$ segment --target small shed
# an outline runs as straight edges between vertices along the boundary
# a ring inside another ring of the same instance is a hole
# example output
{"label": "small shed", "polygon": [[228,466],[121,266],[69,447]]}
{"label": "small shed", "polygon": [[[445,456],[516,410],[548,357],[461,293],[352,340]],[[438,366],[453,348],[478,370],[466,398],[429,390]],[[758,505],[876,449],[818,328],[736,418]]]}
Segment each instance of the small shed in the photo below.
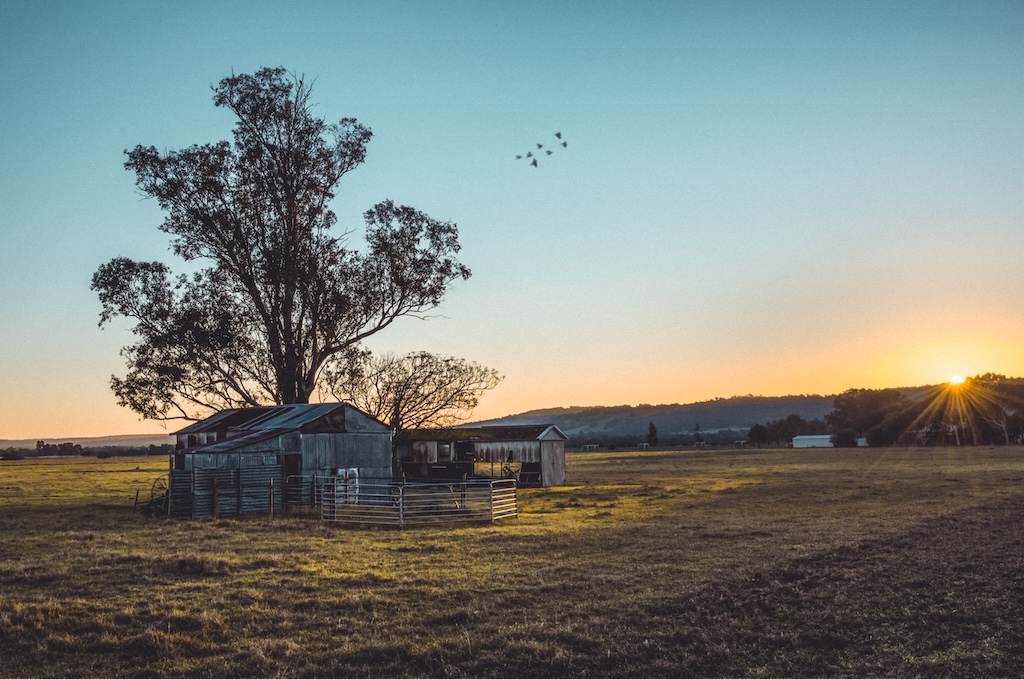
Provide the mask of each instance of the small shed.
{"label": "small shed", "polygon": [[317,478],[339,476],[349,479],[370,479],[390,482],[392,478],[391,431],[385,424],[345,403],[297,404],[226,410],[176,432],[176,446],[169,486],[173,514],[191,514],[194,518],[222,513],[260,513],[276,502],[280,507],[315,503]]}
{"label": "small shed", "polygon": [[805,435],[792,437],[792,448],[819,448],[824,447],[829,448],[833,447],[831,435]]}
{"label": "small shed", "polygon": [[456,478],[479,476],[516,475],[521,485],[556,486],[565,485],[565,443],[568,437],[554,424],[468,427],[463,428],[410,430],[401,432],[395,442],[395,465],[405,479],[423,479]]}

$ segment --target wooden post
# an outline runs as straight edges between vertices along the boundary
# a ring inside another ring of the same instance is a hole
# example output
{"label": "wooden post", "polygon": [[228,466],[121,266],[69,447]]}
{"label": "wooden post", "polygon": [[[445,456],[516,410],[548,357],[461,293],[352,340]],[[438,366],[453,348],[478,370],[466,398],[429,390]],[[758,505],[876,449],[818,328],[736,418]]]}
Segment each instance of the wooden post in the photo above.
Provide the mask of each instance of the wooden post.
{"label": "wooden post", "polygon": [[404,499],[405,501],[404,492],[405,488],[403,483],[403,485],[399,487],[399,528],[404,530]]}
{"label": "wooden post", "polygon": [[271,478],[268,485],[268,519],[273,519],[274,515],[274,482]]}
{"label": "wooden post", "polygon": [[[237,515],[240,516],[243,514],[243,504],[242,500],[243,496],[242,479],[242,470],[240,465],[237,470],[237,487],[238,491],[237,500]],[[240,458],[238,463],[240,464]]]}
{"label": "wooden post", "polygon": [[139,493],[140,489],[136,490],[135,500],[133,508],[133,514],[137,509]]}
{"label": "wooden post", "polygon": [[216,521],[219,517],[218,503],[219,497],[218,479],[215,476],[212,480],[212,518]]}
{"label": "wooden post", "polygon": [[325,506],[328,520],[332,521],[336,521],[337,493],[337,476],[325,476],[324,487],[321,498],[322,513]]}

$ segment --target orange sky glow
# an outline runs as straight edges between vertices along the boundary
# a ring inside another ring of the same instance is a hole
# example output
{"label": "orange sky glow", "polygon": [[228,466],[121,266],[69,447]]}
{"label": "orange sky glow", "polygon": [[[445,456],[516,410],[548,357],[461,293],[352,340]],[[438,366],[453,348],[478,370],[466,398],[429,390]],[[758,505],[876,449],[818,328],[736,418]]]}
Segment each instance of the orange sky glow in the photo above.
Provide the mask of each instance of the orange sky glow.
{"label": "orange sky glow", "polygon": [[[848,389],[921,386],[987,372],[1024,377],[1024,285],[1019,244],[1024,215],[1024,3],[767,3],[583,3],[569,12],[558,3],[462,3],[454,14],[427,3],[265,3],[258,10],[229,0],[181,8],[173,3],[138,3],[132,12],[98,12],[88,3],[0,3],[0,116],[7,128],[0,168],[0,441],[171,432],[186,424],[145,422],[116,404],[108,381],[127,372],[120,350],[135,340],[123,318],[98,329],[101,302],[89,285],[96,270],[114,257],[167,264],[176,275],[209,263],[177,259],[159,226],[166,217],[155,201],[141,199],[123,152],[139,144],[169,151],[231,139],[235,118],[211,101],[210,85],[227,76],[280,65],[314,81],[315,112],[331,122],[350,115],[373,130],[365,162],[342,179],[331,205],[349,248],[365,248],[363,212],[385,198],[459,225],[460,260],[472,270],[425,319],[401,319],[365,343],[374,353],[426,351],[475,361],[506,376],[472,415],[475,421],[559,406],[687,403],[741,395],[836,394]],[[515,157],[555,138],[568,144],[533,167]]]}
{"label": "orange sky glow", "polygon": [[[991,371],[1014,377],[1024,375],[1024,357],[1008,343],[989,338],[969,337],[913,341],[876,352],[877,347],[844,346],[837,350],[823,349],[809,355],[752,356],[722,364],[684,358],[663,368],[630,365],[620,369],[609,365],[589,371],[508,375],[499,388],[484,396],[472,420],[496,418],[533,409],[575,405],[622,405],[687,403],[737,395],[835,394],[850,388],[882,388],[944,383],[953,375],[971,376]],[[47,440],[120,434],[168,434],[188,423],[140,421],[134,413],[118,407],[104,382],[71,387],[89,395],[82,399],[61,398],[55,391],[40,409],[37,401],[2,403],[5,414],[0,439],[12,440],[41,438]]]}

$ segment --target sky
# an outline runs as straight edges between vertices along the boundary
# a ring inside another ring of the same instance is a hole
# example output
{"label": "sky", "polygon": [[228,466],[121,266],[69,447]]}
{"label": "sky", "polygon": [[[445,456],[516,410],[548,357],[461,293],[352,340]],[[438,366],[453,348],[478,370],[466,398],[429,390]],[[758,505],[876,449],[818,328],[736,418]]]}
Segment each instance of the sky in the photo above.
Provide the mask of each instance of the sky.
{"label": "sky", "polygon": [[[142,198],[124,166],[124,150],[143,143],[165,151],[230,138],[234,120],[212,104],[211,86],[227,75],[280,65],[313,81],[317,114],[331,120],[353,116],[374,131],[365,164],[342,179],[333,207],[354,248],[361,246],[363,211],[388,198],[458,225],[462,260],[473,271],[427,319],[404,319],[367,342],[374,352],[428,350],[496,367],[505,380],[482,399],[474,420],[554,406],[686,403],[736,395],[835,394],[850,388],[913,386],[987,372],[1024,376],[1024,2],[1010,1],[804,2],[301,2],[64,2],[1,0],[0,19],[0,440],[171,432],[182,425],[145,422],[116,403],[108,380],[127,371],[119,350],[133,340],[127,321],[98,328],[100,304],[89,283],[97,267],[116,256],[166,263],[178,271],[156,202]],[[553,142],[558,131],[569,145],[531,167],[514,156]]]}

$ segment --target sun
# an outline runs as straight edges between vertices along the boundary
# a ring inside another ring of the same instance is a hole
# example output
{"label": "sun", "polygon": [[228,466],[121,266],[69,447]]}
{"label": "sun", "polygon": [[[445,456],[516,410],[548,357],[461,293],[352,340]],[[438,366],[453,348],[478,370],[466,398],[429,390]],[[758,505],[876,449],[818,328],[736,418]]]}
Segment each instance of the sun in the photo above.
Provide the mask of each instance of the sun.
{"label": "sun", "polygon": [[966,378],[961,375],[952,375],[947,382],[951,385],[959,385],[964,383]]}

